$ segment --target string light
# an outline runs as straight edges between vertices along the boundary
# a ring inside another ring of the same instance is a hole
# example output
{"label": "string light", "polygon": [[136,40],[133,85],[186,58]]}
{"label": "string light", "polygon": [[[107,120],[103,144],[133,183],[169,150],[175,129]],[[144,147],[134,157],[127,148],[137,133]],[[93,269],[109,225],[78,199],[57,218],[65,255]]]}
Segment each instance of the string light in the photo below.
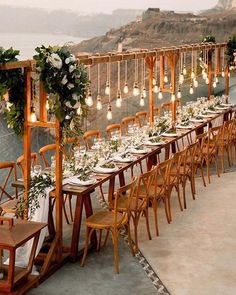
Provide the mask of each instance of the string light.
{"label": "string light", "polygon": [[97,96],[97,101],[96,106],[97,110],[102,110],[102,105],[100,91],[100,83],[101,85],[100,80],[100,64],[98,64],[97,69],[97,89],[98,89],[97,93],[98,91]]}
{"label": "string light", "polygon": [[34,105],[31,107],[31,111],[30,120],[32,122],[36,122],[37,120],[37,118]]}
{"label": "string light", "polygon": [[192,95],[194,94],[194,91],[192,83],[191,82],[190,87],[189,93]]}
{"label": "string light", "polygon": [[[107,115],[107,120],[110,120],[108,121],[112,120],[113,115],[112,117],[111,99],[111,91],[109,91],[109,101]],[[108,73],[107,78],[110,86],[110,77],[111,79],[110,74],[110,69],[111,71],[110,66],[110,56],[109,59]]]}
{"label": "string light", "polygon": [[180,86],[179,86],[177,94],[177,98],[180,99],[182,98],[182,95]]}
{"label": "string light", "polygon": [[145,106],[145,100],[143,94],[141,93],[139,105],[142,107]]}
{"label": "string light", "polygon": [[199,85],[199,84],[196,78],[193,80],[193,85],[196,89]]}
{"label": "string light", "polygon": [[108,121],[112,120],[112,116],[113,118],[112,113],[111,105],[108,105],[107,118],[107,120],[110,120]]}
{"label": "string light", "polygon": [[83,112],[82,109],[80,102],[79,105],[77,109],[77,113],[80,117],[81,116]]}
{"label": "string light", "polygon": [[117,81],[118,88],[117,92],[116,105],[117,108],[120,108],[122,104],[121,92],[120,87],[120,61],[118,61],[118,83]]}
{"label": "string light", "polygon": [[124,94],[127,94],[129,92],[127,80],[127,59],[125,62],[125,81],[123,90]]}
{"label": "string light", "polygon": [[183,68],[183,53],[181,53],[180,63],[179,70],[179,74],[180,72],[179,77],[179,84],[181,84],[182,85],[184,81]]}
{"label": "string light", "polygon": [[157,84],[158,83],[156,83],[153,88],[153,92],[156,93],[160,92],[159,91],[159,88]]}
{"label": "string light", "polygon": [[158,95],[158,99],[161,100],[163,99],[163,94],[161,88]]}
{"label": "string light", "polygon": [[167,72],[165,69],[164,80],[165,81],[163,82],[168,83],[168,79]]}
{"label": "string light", "polygon": [[210,83],[208,75],[205,80],[205,83],[208,85]]}
{"label": "string light", "polygon": [[175,94],[176,93],[172,92],[171,96],[171,100],[173,103],[176,99]]}
{"label": "string light", "polygon": [[46,101],[46,106],[45,106],[47,111],[50,109],[49,102],[48,98]]}
{"label": "string light", "polygon": [[183,75],[186,76],[187,75],[186,64],[186,53],[184,53],[184,62],[183,71]]}
{"label": "string light", "polygon": [[147,93],[145,85],[146,84],[145,81],[145,76],[146,70],[145,65],[145,61],[143,58],[142,63],[142,77],[141,75],[142,79],[142,88],[141,95],[144,97],[142,98],[146,98],[147,97]]}
{"label": "string light", "polygon": [[134,96],[138,96],[140,93],[140,91],[138,85],[138,60],[136,59],[136,55],[135,57],[135,61],[134,59],[135,65],[135,80],[133,86],[133,94]]}
{"label": "string light", "polygon": [[105,95],[110,95],[110,83],[109,79],[110,65],[111,64],[107,63],[107,79],[105,89]]}
{"label": "string light", "polygon": [[[91,107],[92,105],[93,107],[93,101],[91,88],[89,87],[87,91],[87,97],[86,102],[87,106]],[[88,69],[89,74],[88,76],[90,82],[91,80],[91,66],[89,66]]]}

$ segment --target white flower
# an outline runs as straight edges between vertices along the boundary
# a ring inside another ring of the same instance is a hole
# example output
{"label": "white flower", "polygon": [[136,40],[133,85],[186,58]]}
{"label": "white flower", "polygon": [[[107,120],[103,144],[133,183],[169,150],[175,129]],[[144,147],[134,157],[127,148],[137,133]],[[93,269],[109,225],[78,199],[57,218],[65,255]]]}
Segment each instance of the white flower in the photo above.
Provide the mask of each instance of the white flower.
{"label": "white flower", "polygon": [[74,130],[74,126],[75,126],[73,119],[72,119],[70,123],[70,130]]}
{"label": "white flower", "polygon": [[62,61],[59,55],[55,53],[52,53],[49,57],[48,55],[47,62],[48,62],[52,64],[53,66],[54,67],[58,69],[61,69],[62,65]]}
{"label": "white flower", "polygon": [[72,73],[76,68],[76,66],[72,65],[70,65],[69,68],[69,72]]}
{"label": "white flower", "polygon": [[68,115],[66,115],[65,119],[68,120],[72,118]]}
{"label": "white flower", "polygon": [[7,110],[10,111],[10,109],[13,104],[9,102],[7,102],[6,105]]}
{"label": "white flower", "polygon": [[71,62],[75,62],[76,61],[76,57],[72,54],[70,56],[70,60]]}
{"label": "white flower", "polygon": [[70,57],[69,57],[65,59],[65,64],[69,64],[70,62]]}
{"label": "white flower", "polygon": [[81,105],[80,102],[77,102],[73,107],[74,109],[78,109],[80,106]]}
{"label": "white flower", "polygon": [[67,77],[65,74],[61,82],[62,84],[63,85],[64,85],[68,82]]}
{"label": "white flower", "polygon": [[73,93],[72,96],[73,100],[77,101],[78,99],[78,95],[75,93]]}
{"label": "white flower", "polygon": [[74,84],[70,83],[67,85],[68,90],[69,89],[70,90],[74,88]]}
{"label": "white flower", "polygon": [[68,108],[72,108],[72,106],[68,100],[65,104]]}

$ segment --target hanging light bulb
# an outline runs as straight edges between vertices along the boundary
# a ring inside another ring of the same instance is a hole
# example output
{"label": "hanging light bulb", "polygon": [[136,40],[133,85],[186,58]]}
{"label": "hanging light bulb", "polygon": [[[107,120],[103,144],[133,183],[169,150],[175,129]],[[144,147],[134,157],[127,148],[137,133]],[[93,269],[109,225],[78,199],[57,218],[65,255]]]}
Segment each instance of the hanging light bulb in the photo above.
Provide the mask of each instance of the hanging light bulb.
{"label": "hanging light bulb", "polygon": [[142,90],[142,94],[145,99],[147,96],[147,92],[145,86],[144,86]]}
{"label": "hanging light bulb", "polygon": [[158,99],[162,100],[163,98],[163,94],[161,88],[158,95]]}
{"label": "hanging light bulb", "polygon": [[216,88],[217,86],[217,84],[215,80],[214,80],[213,84],[213,88]]}
{"label": "hanging light bulb", "polygon": [[109,95],[110,93],[110,86],[109,81],[106,81],[105,94],[105,95]]}
{"label": "hanging light bulb", "polygon": [[120,108],[121,107],[122,103],[121,93],[118,89],[117,93],[116,106],[118,108]]}
{"label": "hanging light bulb", "polygon": [[164,80],[165,83],[168,83],[168,80],[167,71],[165,71]]}
{"label": "hanging light bulb", "polygon": [[194,94],[194,91],[192,83],[190,84],[190,88],[189,92],[191,95]]}
{"label": "hanging light bulb", "polygon": [[179,99],[181,99],[182,95],[180,87],[178,88],[177,97]]}
{"label": "hanging light bulb", "polygon": [[98,93],[97,98],[97,102],[96,106],[97,110],[101,110],[102,108],[101,97]]}
{"label": "hanging light bulb", "polygon": [[208,76],[206,71],[204,69],[203,75],[203,79],[206,80]]}
{"label": "hanging light bulb", "polygon": [[184,63],[183,70],[183,74],[184,76],[187,75],[186,65]]}
{"label": "hanging light bulb", "polygon": [[112,120],[112,114],[111,105],[108,105],[107,118],[107,120],[110,120],[108,121]]}
{"label": "hanging light bulb", "polygon": [[229,71],[228,73],[228,77],[231,77],[231,73]]}
{"label": "hanging light bulb", "polygon": [[193,80],[193,85],[196,89],[197,88],[199,84],[196,78]]}
{"label": "hanging light bulb", "polygon": [[79,105],[77,109],[77,113],[80,117],[81,116],[83,112],[80,104]]}
{"label": "hanging light bulb", "polygon": [[159,91],[159,88],[157,84],[158,83],[156,83],[153,88],[153,92],[156,93],[160,92]]}
{"label": "hanging light bulb", "polygon": [[153,83],[152,81],[153,85],[154,86],[155,86],[157,82],[156,78],[154,76],[153,79]]}
{"label": "hanging light bulb", "polygon": [[47,98],[46,102],[46,106],[45,106],[47,111],[48,111],[50,107],[49,106],[49,102]]}
{"label": "hanging light bulb", "polygon": [[37,121],[37,117],[35,112],[35,108],[33,105],[31,108],[31,113],[30,118],[31,122],[36,122]]}
{"label": "hanging light bulb", "polygon": [[181,84],[182,85],[184,81],[184,76],[182,71],[179,77],[179,84]]}
{"label": "hanging light bulb", "polygon": [[171,95],[171,100],[173,103],[176,99],[174,91]]}
{"label": "hanging light bulb", "polygon": [[225,76],[225,71],[223,67],[222,68],[221,76],[224,78]]}
{"label": "hanging light bulb", "polygon": [[127,82],[125,82],[123,90],[124,94],[127,94],[128,92],[129,91]]}
{"label": "hanging light bulb", "polygon": [[192,68],[191,75],[191,79],[194,79],[195,78],[195,74],[193,69]]}
{"label": "hanging light bulb", "polygon": [[207,76],[205,80],[205,83],[208,85],[210,81],[209,82],[209,77]]}
{"label": "hanging light bulb", "polygon": [[136,82],[134,82],[133,90],[133,94],[134,96],[138,96],[140,93],[140,91],[138,87],[138,83]]}
{"label": "hanging light bulb", "polygon": [[215,77],[216,84],[219,84],[219,80],[217,74]]}
{"label": "hanging light bulb", "polygon": [[145,106],[145,100],[143,94],[141,94],[139,105],[142,107]]}
{"label": "hanging light bulb", "polygon": [[91,89],[89,89],[87,95],[86,103],[88,107],[89,105],[89,107],[93,106],[93,100],[92,96]]}

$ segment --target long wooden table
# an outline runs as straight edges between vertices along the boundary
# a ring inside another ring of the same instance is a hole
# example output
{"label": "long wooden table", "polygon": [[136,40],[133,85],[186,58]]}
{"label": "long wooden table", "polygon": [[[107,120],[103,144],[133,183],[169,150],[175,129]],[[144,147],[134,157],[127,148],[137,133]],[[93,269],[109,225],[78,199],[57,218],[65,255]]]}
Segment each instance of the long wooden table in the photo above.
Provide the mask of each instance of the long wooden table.
{"label": "long wooden table", "polygon": [[[166,138],[166,142],[164,145],[155,147],[150,146],[150,150],[148,153],[140,155],[141,154],[136,155],[137,159],[130,163],[117,164],[119,168],[119,171],[109,174],[98,174],[94,173],[94,177],[96,177],[97,181],[96,183],[90,186],[82,187],[69,184],[65,184],[62,188],[63,194],[69,194],[75,196],[76,198],[75,212],[74,219],[72,236],[70,248],[70,257],[72,261],[76,261],[78,257],[78,248],[80,240],[80,232],[81,228],[83,207],[85,208],[86,217],[92,216],[93,212],[91,197],[91,193],[97,188],[106,182],[109,182],[108,196],[108,200],[111,200],[113,196],[115,188],[115,180],[118,175],[119,178],[120,186],[125,185],[125,171],[132,168],[139,163],[147,160],[147,170],[151,169],[153,165],[157,164],[157,157],[164,148],[165,152],[165,159],[169,158],[171,152],[176,152],[176,145],[178,141],[194,133],[198,134],[202,133],[207,126],[211,127],[212,121],[222,116],[224,121],[228,120],[233,111],[235,111],[233,107],[220,113],[209,119],[205,119],[204,123],[195,123],[195,126],[191,129],[177,129],[180,135],[177,137]],[[13,186],[23,187],[23,180],[13,183]],[[95,232],[92,238],[92,243],[95,247],[97,242]],[[53,220],[52,210],[49,211],[49,219]],[[52,192],[52,198],[55,193]]]}

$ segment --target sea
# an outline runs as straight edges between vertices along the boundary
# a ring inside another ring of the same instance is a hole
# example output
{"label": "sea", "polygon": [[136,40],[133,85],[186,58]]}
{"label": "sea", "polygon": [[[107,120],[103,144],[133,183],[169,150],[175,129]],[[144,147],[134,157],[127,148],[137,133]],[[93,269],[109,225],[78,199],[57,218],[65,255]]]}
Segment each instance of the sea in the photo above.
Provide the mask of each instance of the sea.
{"label": "sea", "polygon": [[[84,39],[81,38],[67,35],[45,34],[30,34],[0,33],[0,46],[5,48],[12,47],[21,50],[20,60],[31,59],[34,54],[34,48],[41,45],[62,45],[68,43],[78,43]],[[139,98],[135,97],[130,97],[123,100],[122,108],[116,110],[114,103],[112,104],[113,116],[112,122],[108,122],[106,118],[106,112],[107,106],[104,106],[102,111],[98,112],[95,108],[92,110],[95,114],[93,122],[87,122],[87,128],[98,129],[104,132],[106,126],[111,123],[119,123],[124,116],[133,115],[138,111],[143,110],[148,110],[148,103],[146,102],[145,106],[141,108],[139,105]],[[21,139],[17,137],[11,129],[8,129],[6,122],[2,114],[0,116],[0,162],[5,161],[15,161],[23,152],[23,143]],[[36,152],[43,146],[53,142],[53,138],[49,130],[43,130],[35,127],[32,131],[32,151]],[[207,96],[207,87],[203,81],[199,81],[199,87],[192,97],[189,94],[189,85],[185,85],[182,90],[183,97],[182,100],[183,103],[187,101],[194,100],[198,97]],[[236,103],[236,78],[232,75],[230,82],[230,92],[232,101]],[[224,93],[224,80],[220,77],[220,84],[215,90],[215,95]],[[169,96],[164,97],[163,101],[159,101],[155,95],[154,100],[155,105],[159,105],[164,101],[170,100]],[[0,171],[0,186],[3,178],[3,176]]]}

